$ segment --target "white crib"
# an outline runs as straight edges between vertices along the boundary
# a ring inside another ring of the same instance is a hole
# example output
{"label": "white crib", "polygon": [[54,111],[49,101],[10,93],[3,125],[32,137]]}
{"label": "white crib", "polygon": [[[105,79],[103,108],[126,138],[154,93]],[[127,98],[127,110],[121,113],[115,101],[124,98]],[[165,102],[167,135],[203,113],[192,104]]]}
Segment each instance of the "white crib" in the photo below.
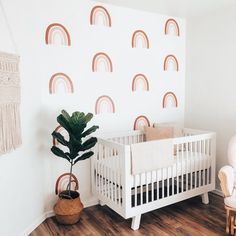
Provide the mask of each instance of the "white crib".
{"label": "white crib", "polygon": [[199,195],[201,195],[203,203],[208,204],[208,192],[215,189],[215,133],[184,128],[183,131],[183,137],[173,138],[173,146],[174,164],[168,167],[157,169],[134,175],[131,172],[131,152],[130,145],[136,143],[145,142],[145,134],[141,131],[133,131],[109,134],[99,136],[95,150],[95,154],[92,159],[92,186],[93,192],[98,198],[101,205],[105,204],[126,219],[132,217],[132,223],[131,228],[134,230],[138,229],[140,224],[141,214]]}

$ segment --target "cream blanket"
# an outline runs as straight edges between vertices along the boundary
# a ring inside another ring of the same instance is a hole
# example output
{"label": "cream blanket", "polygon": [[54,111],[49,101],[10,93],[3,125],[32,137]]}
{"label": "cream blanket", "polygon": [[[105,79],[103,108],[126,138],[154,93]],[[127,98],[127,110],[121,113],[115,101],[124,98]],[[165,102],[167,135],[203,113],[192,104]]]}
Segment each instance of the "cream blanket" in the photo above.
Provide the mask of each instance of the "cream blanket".
{"label": "cream blanket", "polygon": [[148,171],[156,170],[157,169],[170,166],[174,164],[173,149],[173,144],[172,139],[161,139],[163,140],[158,140],[139,143],[133,144],[131,146],[131,171],[133,175],[141,173]]}
{"label": "cream blanket", "polygon": [[17,147],[21,144],[21,138],[20,117],[19,107],[20,103],[20,87],[19,64],[19,56],[11,54],[0,52],[0,154],[8,152]]}

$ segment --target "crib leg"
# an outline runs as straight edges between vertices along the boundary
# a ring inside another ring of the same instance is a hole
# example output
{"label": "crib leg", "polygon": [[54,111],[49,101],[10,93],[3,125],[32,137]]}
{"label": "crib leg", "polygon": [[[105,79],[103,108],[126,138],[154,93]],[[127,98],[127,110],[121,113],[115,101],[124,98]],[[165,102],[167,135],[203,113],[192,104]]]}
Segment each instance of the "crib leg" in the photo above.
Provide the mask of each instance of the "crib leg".
{"label": "crib leg", "polygon": [[141,218],[141,214],[137,215],[132,218],[132,222],[131,227],[133,230],[138,230],[139,228]]}
{"label": "crib leg", "polygon": [[208,192],[205,193],[201,195],[202,199],[202,203],[205,204],[209,204],[209,201]]}
{"label": "crib leg", "polygon": [[104,206],[105,205],[103,201],[99,200],[99,204],[102,206]]}

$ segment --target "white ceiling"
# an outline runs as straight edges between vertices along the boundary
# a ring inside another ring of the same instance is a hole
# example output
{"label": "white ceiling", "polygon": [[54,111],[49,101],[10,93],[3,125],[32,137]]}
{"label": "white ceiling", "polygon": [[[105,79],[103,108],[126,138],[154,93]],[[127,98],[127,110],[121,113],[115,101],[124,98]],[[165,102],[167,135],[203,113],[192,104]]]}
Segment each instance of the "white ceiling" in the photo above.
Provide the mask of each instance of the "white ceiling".
{"label": "white ceiling", "polygon": [[186,18],[194,17],[206,14],[235,5],[236,7],[236,0],[98,0],[100,1],[94,0],[98,2],[113,4],[114,5],[127,7],[146,11],[155,12],[161,14],[169,15]]}

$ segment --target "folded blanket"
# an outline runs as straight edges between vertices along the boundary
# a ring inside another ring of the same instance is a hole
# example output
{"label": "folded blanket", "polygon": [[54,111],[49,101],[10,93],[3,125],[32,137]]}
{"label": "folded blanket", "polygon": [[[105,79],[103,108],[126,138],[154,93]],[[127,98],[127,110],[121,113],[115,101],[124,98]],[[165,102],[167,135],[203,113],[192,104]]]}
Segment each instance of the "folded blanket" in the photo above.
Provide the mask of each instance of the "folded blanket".
{"label": "folded blanket", "polygon": [[138,174],[144,172],[155,170],[161,168],[170,166],[174,164],[173,149],[173,144],[172,139],[165,139],[161,140],[158,140],[140,143],[132,144],[131,147],[131,171],[133,175]]}

